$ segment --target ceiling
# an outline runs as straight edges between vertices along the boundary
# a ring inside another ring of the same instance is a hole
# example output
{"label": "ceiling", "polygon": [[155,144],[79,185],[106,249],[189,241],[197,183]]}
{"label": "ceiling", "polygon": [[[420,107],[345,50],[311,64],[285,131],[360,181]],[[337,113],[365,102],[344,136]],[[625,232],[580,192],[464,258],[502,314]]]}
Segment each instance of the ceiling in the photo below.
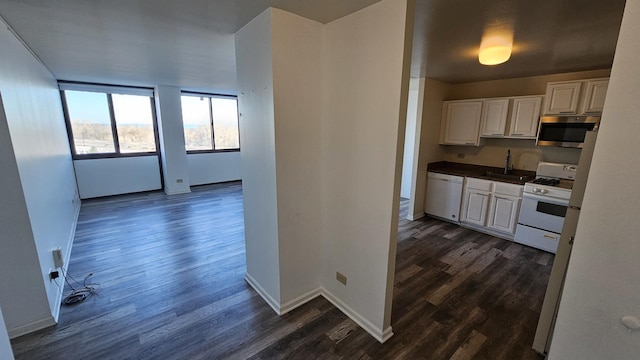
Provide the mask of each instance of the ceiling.
{"label": "ceiling", "polygon": [[112,0],[104,1],[72,0],[0,0],[0,15],[59,79],[103,83],[149,86],[158,85],[176,85],[187,90],[234,93],[236,88],[234,33],[267,8],[273,6],[324,23],[329,22],[372,4],[380,0],[139,0]]}
{"label": "ceiling", "polygon": [[[611,68],[625,3],[624,0],[486,0],[417,0],[412,65],[412,76],[432,78],[452,83],[457,83],[558,73],[575,71]],[[503,64],[495,66],[485,66],[478,63],[477,56],[482,36],[486,32],[510,33],[513,37],[513,49],[511,59]]]}
{"label": "ceiling", "polygon": [[[236,87],[234,33],[269,6],[276,7],[324,23],[334,20],[380,0],[114,0],[106,1],[68,0],[0,0],[0,15],[44,62],[58,79],[104,83],[148,86],[159,85],[175,85],[187,90],[234,93]],[[484,0],[417,0],[412,65],[412,76],[433,78],[453,83],[606,68],[611,67],[625,0]],[[513,55],[507,63],[492,67],[481,66],[477,60],[477,52],[483,32],[496,30],[512,32],[514,44]]]}

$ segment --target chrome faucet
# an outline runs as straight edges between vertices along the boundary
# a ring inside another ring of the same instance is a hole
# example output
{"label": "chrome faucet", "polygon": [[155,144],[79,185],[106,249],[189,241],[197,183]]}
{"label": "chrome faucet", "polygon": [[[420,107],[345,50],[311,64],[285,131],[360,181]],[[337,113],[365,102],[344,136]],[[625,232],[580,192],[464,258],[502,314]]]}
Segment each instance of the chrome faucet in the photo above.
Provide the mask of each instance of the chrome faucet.
{"label": "chrome faucet", "polygon": [[507,152],[505,162],[504,175],[508,174],[509,170],[513,169],[512,168],[510,165],[511,156],[510,153],[510,149],[508,149]]}

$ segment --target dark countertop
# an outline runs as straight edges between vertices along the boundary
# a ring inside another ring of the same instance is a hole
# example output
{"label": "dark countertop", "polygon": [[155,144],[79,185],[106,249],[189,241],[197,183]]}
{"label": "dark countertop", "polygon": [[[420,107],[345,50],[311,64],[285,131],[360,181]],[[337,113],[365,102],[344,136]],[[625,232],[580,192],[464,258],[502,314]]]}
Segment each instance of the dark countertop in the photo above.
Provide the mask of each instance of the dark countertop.
{"label": "dark countertop", "polygon": [[522,185],[526,182],[535,179],[535,172],[531,171],[515,169],[509,170],[508,175],[504,176],[504,168],[478,165],[460,163],[444,161],[428,163],[427,171],[445,174],[484,179]]}

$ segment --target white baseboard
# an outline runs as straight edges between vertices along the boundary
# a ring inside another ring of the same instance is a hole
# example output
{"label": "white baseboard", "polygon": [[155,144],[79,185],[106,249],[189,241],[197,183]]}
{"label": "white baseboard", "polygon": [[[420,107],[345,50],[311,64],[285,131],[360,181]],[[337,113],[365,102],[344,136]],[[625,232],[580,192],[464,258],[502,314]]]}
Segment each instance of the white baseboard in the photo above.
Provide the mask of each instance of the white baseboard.
{"label": "white baseboard", "polygon": [[185,189],[180,189],[174,190],[166,188],[165,189],[165,193],[168,195],[173,195],[190,193],[191,191],[190,187],[189,187]]}
{"label": "white baseboard", "polygon": [[306,303],[321,295],[321,288],[319,287],[314,289],[295,298],[280,305],[280,315],[285,314]]}
{"label": "white baseboard", "polygon": [[[69,236],[67,243],[65,257],[63,265],[65,274],[67,273],[70,257],[72,250],[73,243],[75,236],[77,226],[81,207],[81,200],[79,200],[75,211],[74,218]],[[56,296],[55,304],[53,304],[52,315],[54,320],[56,324],[58,323],[64,288],[64,281],[62,281],[62,285],[58,289]]]}
{"label": "white baseboard", "polygon": [[377,340],[382,344],[394,335],[391,325],[384,329],[377,327],[364,317],[330,292],[322,287],[314,289],[291,300],[283,304],[279,304],[272,296],[268,294],[262,286],[250,275],[246,273],[245,280],[267,303],[278,315],[282,315],[310,301],[320,295],[325,298],[366,331]]}
{"label": "white baseboard", "polygon": [[410,213],[407,217],[408,220],[414,221],[419,219],[425,217],[425,213],[424,212],[420,212],[412,215]]}
{"label": "white baseboard", "polygon": [[56,325],[56,322],[52,316],[46,318],[35,321],[25,325],[20,326],[14,329],[8,330],[9,339],[13,339],[26,334],[52,326]]}
{"label": "white baseboard", "polygon": [[247,273],[245,275],[245,281],[257,292],[278,315],[282,315],[280,306],[279,302],[274,299],[252,276]]}
{"label": "white baseboard", "polygon": [[393,336],[392,326],[389,326],[383,330],[373,324],[330,292],[322,287],[320,291],[323,296],[330,302],[355,322],[377,340],[381,343],[383,343]]}

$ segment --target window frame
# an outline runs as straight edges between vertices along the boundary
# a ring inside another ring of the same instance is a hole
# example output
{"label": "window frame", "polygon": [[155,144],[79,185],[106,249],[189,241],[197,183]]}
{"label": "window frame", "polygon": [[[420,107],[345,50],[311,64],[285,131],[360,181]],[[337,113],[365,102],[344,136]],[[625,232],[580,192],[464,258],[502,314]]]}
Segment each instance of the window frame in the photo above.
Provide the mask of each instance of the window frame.
{"label": "window frame", "polygon": [[[212,139],[212,145],[213,149],[191,150],[186,150],[186,140],[185,143],[185,150],[187,154],[224,153],[237,152],[241,152],[240,127],[240,115],[238,107],[237,105],[236,108],[238,123],[237,129],[238,133],[238,148],[222,149],[215,149],[215,133],[213,115],[213,111],[211,98],[236,99],[236,106],[238,103],[238,98],[236,95],[218,94],[200,92],[186,91],[181,91],[181,96],[206,97],[209,101],[209,122]],[[183,120],[183,132],[184,130],[184,118]],[[182,108],[182,101],[181,106]]]}
{"label": "window frame", "polygon": [[[130,86],[125,86],[67,81],[58,81],[68,139],[73,160],[80,160],[99,159],[156,156],[160,157],[160,143],[155,104],[155,96],[153,88]],[[109,112],[110,123],[112,132],[112,139],[114,146],[114,152],[105,153],[79,154],[76,151],[75,140],[72,127],[65,91],[80,91],[100,93],[106,95]],[[112,97],[112,94],[137,95],[144,93],[150,92],[150,103],[155,146],[155,151],[124,153],[120,152],[120,146]]]}

